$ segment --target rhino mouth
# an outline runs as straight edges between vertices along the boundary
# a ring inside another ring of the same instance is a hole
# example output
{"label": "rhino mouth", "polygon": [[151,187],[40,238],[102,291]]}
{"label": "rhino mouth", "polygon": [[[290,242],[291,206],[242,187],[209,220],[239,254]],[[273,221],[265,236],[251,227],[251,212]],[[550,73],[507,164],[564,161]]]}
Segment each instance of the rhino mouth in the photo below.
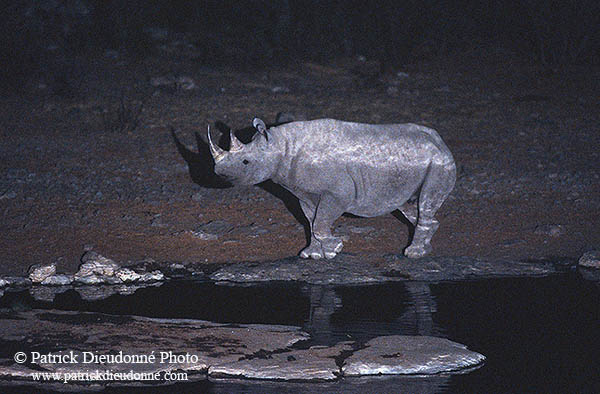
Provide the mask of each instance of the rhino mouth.
{"label": "rhino mouth", "polygon": [[220,178],[229,183],[238,183],[238,182],[240,178],[236,176],[232,175],[225,174],[221,174],[217,172],[215,172]]}

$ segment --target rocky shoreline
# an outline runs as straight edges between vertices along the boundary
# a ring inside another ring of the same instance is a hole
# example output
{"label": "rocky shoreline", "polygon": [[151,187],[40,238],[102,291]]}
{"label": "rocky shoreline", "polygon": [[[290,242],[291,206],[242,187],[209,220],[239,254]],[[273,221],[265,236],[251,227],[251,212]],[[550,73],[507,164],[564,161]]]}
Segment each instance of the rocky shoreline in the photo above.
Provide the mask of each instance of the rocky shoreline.
{"label": "rocky shoreline", "polygon": [[128,295],[143,287],[160,285],[164,280],[200,280],[214,282],[244,283],[248,284],[278,281],[290,281],[314,285],[360,285],[402,281],[438,282],[471,280],[506,277],[533,277],[564,273],[576,267],[583,277],[590,280],[598,280],[599,255],[597,251],[586,252],[577,262],[566,259],[551,261],[520,261],[481,259],[466,257],[427,257],[419,259],[408,259],[400,255],[389,255],[375,263],[364,263],[360,256],[344,253],[331,260],[307,260],[296,257],[260,262],[244,262],[228,264],[194,266],[176,263],[160,263],[153,261],[120,264],[93,251],[88,251],[82,256],[79,270],[72,274],[56,274],[56,263],[33,265],[28,272],[28,277],[10,276],[0,277],[0,297],[7,291],[28,290],[36,300],[52,302],[55,295],[74,288],[84,300],[92,301],[107,298],[114,294]]}

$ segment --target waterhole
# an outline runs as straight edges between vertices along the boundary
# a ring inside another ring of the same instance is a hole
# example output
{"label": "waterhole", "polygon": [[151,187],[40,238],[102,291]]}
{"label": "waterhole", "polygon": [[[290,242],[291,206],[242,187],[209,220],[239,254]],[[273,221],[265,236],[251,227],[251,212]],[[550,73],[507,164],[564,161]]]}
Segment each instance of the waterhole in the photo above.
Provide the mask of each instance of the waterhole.
{"label": "waterhole", "polygon": [[[600,329],[600,285],[584,280],[572,273],[541,278],[518,278],[439,283],[415,282],[402,282],[365,286],[313,286],[285,283],[256,286],[236,286],[190,281],[172,281],[157,287],[139,289],[132,295],[115,295],[100,301],[84,301],[74,289],[57,295],[54,302],[35,301],[27,291],[7,293],[0,300],[0,308],[25,310],[29,308],[100,312],[117,315],[138,315],[151,317],[199,319],[225,323],[262,323],[300,326],[312,336],[311,343],[328,345],[347,340],[363,342],[380,335],[428,335],[444,337],[463,344],[487,357],[484,366],[468,374],[447,376],[347,378],[327,383],[296,383],[253,381],[211,381],[156,387],[108,387],[104,392],[116,393],[149,392],[266,393],[317,392],[321,393],[406,392],[488,393],[493,392],[600,392],[598,333]],[[2,392],[31,392],[31,387],[21,389],[3,387]]]}

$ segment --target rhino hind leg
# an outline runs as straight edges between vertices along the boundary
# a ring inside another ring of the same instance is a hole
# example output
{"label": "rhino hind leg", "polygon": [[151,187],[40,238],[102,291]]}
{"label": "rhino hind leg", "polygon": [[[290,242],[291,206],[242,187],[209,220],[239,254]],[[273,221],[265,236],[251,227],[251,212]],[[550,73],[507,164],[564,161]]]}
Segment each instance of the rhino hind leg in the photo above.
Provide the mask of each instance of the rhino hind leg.
{"label": "rhino hind leg", "polygon": [[328,195],[323,195],[316,207],[310,203],[301,202],[301,206],[310,224],[311,235],[310,244],[300,252],[300,257],[307,258],[320,259],[324,257],[330,259],[334,257],[342,250],[343,244],[341,238],[332,236],[331,228],[334,221],[342,215],[343,209],[339,208],[334,198]]}
{"label": "rhino hind leg", "polygon": [[[439,222],[434,217],[436,213],[451,192],[455,182],[455,168],[454,163],[442,165],[432,163],[425,178],[418,197],[418,212],[413,239],[410,244],[404,251],[405,256],[412,258],[416,258],[421,257],[431,252],[432,248],[430,243],[433,236],[439,226]],[[407,216],[408,220],[412,220]]]}

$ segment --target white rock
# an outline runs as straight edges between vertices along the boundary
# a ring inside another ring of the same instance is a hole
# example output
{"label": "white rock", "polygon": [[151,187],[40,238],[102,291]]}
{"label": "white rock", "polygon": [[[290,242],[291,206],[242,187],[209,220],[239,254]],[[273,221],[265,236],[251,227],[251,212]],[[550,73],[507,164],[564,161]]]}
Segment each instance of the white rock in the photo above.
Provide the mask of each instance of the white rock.
{"label": "white rock", "polygon": [[16,287],[26,287],[26,288],[31,286],[32,282],[29,278],[27,278],[19,276],[6,276],[2,279],[9,285],[7,286]]}
{"label": "white rock", "polygon": [[345,376],[404,374],[434,374],[453,371],[475,366],[483,362],[486,358],[478,353],[468,350],[464,345],[441,338],[425,336],[385,336],[376,338],[366,343],[367,347],[355,352],[345,360],[342,370]]}
{"label": "white rock", "polygon": [[554,238],[559,237],[565,233],[565,228],[563,225],[555,224],[551,224],[549,225],[540,225],[535,228],[534,233],[538,235],[544,235],[549,236]]}
{"label": "white rock", "polygon": [[104,283],[104,277],[93,274],[78,277],[76,273],[75,280],[75,281],[80,283],[89,285],[96,284],[100,284]]}
{"label": "white rock", "polygon": [[216,240],[219,238],[218,235],[206,233],[202,231],[191,231],[191,234],[194,236],[199,238],[203,240],[210,241]]}
{"label": "white rock", "polygon": [[178,78],[177,82],[177,86],[184,90],[192,90],[197,88],[197,86],[192,78],[185,76],[183,76]]}
{"label": "white rock", "polygon": [[149,273],[143,273],[139,279],[140,282],[147,282],[160,281],[164,280],[164,274],[160,271],[156,270]]}
{"label": "white rock", "polygon": [[41,282],[42,285],[61,286],[68,285],[72,283],[73,281],[73,277],[74,276],[70,275],[58,274],[60,275],[53,275],[46,278]]}
{"label": "white rock", "polygon": [[0,279],[0,288],[3,287],[7,286],[9,283],[9,282],[1,278]]}
{"label": "white rock", "polygon": [[50,264],[36,264],[31,266],[28,271],[28,275],[30,280],[34,283],[39,283],[43,281],[47,278],[52,275],[56,272],[56,266],[55,262]]}
{"label": "white rock", "polygon": [[120,268],[115,272],[115,276],[118,277],[121,281],[126,282],[131,282],[136,281],[142,277],[143,276],[139,274],[132,270],[128,268]]}
{"label": "white rock", "polygon": [[590,268],[600,269],[600,250],[592,250],[594,251],[589,251],[584,254],[579,260],[578,264],[583,267]]}
{"label": "white rock", "polygon": [[274,93],[288,93],[290,92],[289,88],[288,88],[284,86],[276,86],[271,89],[271,91]]}
{"label": "white rock", "polygon": [[76,279],[94,274],[106,276],[113,276],[120,267],[116,262],[97,253],[91,251],[85,253],[81,260],[82,262],[77,273],[75,275]]}

